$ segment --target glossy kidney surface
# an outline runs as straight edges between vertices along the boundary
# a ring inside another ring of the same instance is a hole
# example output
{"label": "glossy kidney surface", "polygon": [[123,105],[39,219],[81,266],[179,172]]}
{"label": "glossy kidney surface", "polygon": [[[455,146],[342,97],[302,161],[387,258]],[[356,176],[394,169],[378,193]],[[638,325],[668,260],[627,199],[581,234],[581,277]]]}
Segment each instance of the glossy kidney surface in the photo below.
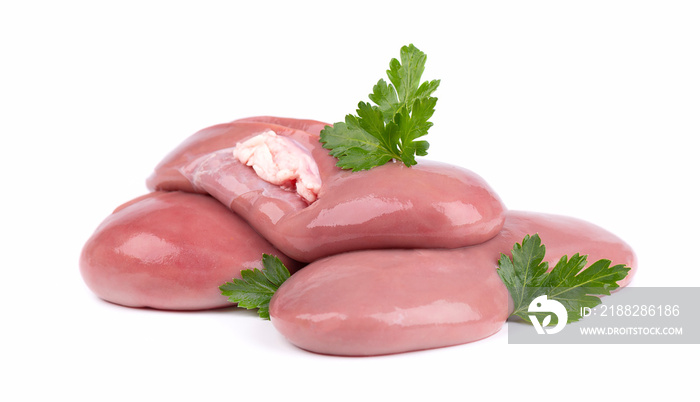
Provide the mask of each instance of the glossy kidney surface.
{"label": "glossy kidney surface", "polygon": [[119,207],[103,221],[86,243],[80,257],[80,271],[87,285],[99,298],[124,306],[179,310],[195,310],[232,306],[217,288],[224,283],[238,277],[242,269],[261,268],[262,253],[278,255],[293,273],[301,265],[286,257],[253,230],[247,223],[209,196],[176,191],[172,192],[157,191],[133,200]]}
{"label": "glossy kidney surface", "polygon": [[311,263],[284,283],[273,297],[270,308],[271,319],[276,328],[294,344],[304,349],[325,354],[362,356],[398,353],[461,344],[488,337],[499,330],[512,310],[512,302],[496,270],[501,252],[509,256],[513,245],[527,234],[539,233],[547,249],[546,259],[552,268],[562,255],[589,254],[589,264],[600,258],[612,259],[613,264],[625,264],[633,269],[620,284],[624,286],[630,281],[637,265],[636,258],[631,248],[615,235],[591,223],[563,216],[516,211],[508,211],[504,228],[495,238],[482,244],[455,249],[395,250],[374,250],[350,252],[333,256]]}
{"label": "glossy kidney surface", "polygon": [[[152,189],[174,189],[208,193],[240,215],[268,240],[286,254],[298,260],[309,262],[325,256],[353,250],[387,248],[454,248],[483,242],[495,236],[503,225],[504,207],[497,195],[482,178],[470,171],[456,166],[422,160],[415,166],[409,168],[399,163],[391,163],[365,171],[353,172],[339,169],[334,158],[320,145],[318,133],[324,124],[315,121],[260,117],[241,120],[204,129],[188,139],[162,162],[147,182]],[[322,181],[317,201],[309,205],[293,192],[263,181],[249,168],[231,156],[236,143],[267,130],[273,130],[278,135],[286,136],[308,151],[317,163]]]}

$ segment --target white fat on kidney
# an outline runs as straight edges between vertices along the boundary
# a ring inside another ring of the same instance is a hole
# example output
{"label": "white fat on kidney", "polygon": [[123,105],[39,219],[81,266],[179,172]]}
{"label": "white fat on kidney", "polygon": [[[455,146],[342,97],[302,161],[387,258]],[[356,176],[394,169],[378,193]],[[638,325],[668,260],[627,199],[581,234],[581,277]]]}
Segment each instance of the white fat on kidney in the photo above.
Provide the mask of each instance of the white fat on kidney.
{"label": "white fat on kidney", "polygon": [[310,153],[299,146],[292,140],[283,136],[278,136],[273,130],[268,130],[245,141],[238,143],[233,150],[233,155],[242,163],[253,168],[258,176],[269,183],[291,188],[296,186],[296,192],[309,203],[315,202],[321,187],[321,180],[318,168]]}

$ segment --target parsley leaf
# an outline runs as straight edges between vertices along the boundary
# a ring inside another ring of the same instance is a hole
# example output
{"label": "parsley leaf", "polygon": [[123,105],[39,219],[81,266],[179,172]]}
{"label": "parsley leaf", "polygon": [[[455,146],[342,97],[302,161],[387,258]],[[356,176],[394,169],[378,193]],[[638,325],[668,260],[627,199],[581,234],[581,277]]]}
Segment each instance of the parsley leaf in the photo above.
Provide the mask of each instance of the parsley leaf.
{"label": "parsley leaf", "polygon": [[290,273],[284,265],[277,257],[267,254],[263,254],[262,260],[263,270],[256,269],[252,270],[241,270],[242,279],[234,278],[232,282],[227,282],[220,286],[221,294],[225,296],[229,296],[228,301],[234,303],[238,303],[238,307],[249,309],[258,309],[258,313],[261,318],[269,320],[269,304],[272,297],[281,284],[290,277]]}
{"label": "parsley leaf", "polygon": [[425,156],[429,146],[428,142],[416,139],[426,135],[433,123],[429,121],[435,110],[437,98],[430,96],[439,86],[440,80],[420,82],[424,69],[427,56],[412,44],[401,48],[400,56],[401,60],[392,59],[387,73],[390,83],[381,78],[368,96],[376,105],[360,101],[355,115],[348,114],[343,121],[324,128],[319,135],[324,148],[330,149],[330,154],[338,159],[337,166],[355,171],[368,169],[382,165],[392,160],[400,160],[408,167],[416,164],[415,155]]}
{"label": "parsley leaf", "polygon": [[[513,314],[529,322],[528,315],[542,316],[549,314],[528,312],[529,305],[537,297],[543,295],[559,302],[567,309],[568,323],[581,319],[580,307],[594,307],[601,303],[599,295],[609,295],[610,291],[619,287],[618,282],[626,277],[630,269],[622,264],[611,266],[611,260],[600,259],[584,269],[588,256],[575,254],[570,258],[563,256],[551,271],[547,273],[548,263],[543,261],[546,249],[537,233],[532,236],[526,235],[522,243],[516,243],[511,251],[512,259],[501,253],[497,272],[509,291],[514,303],[514,310]],[[556,317],[553,317],[552,324],[556,323]]]}

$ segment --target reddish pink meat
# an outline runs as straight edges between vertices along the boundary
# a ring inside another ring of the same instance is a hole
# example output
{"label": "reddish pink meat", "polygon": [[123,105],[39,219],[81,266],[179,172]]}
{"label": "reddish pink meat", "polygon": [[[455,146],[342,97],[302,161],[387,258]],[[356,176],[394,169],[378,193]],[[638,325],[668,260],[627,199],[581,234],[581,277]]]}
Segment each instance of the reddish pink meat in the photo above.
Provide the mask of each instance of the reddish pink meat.
{"label": "reddish pink meat", "polygon": [[613,264],[625,264],[633,269],[621,285],[628,284],[636,267],[636,258],[630,247],[619,238],[599,227],[577,219],[552,215],[510,211],[503,230],[493,239],[482,244],[451,250],[377,250],[359,251],[331,256],[312,263],[294,275],[282,285],[273,298],[270,307],[271,320],[275,327],[296,346],[314,352],[337,355],[375,355],[405,352],[461,344],[481,339],[498,332],[512,309],[512,302],[496,271],[500,254],[509,255],[514,243],[521,242],[525,234],[539,233],[547,249],[547,259],[552,267],[562,255],[589,254],[589,263],[601,258],[612,259]]}
{"label": "reddish pink meat", "polygon": [[217,288],[225,282],[240,277],[240,270],[261,268],[262,253],[277,255],[293,273],[301,265],[285,256],[256,233],[247,223],[209,196],[177,192],[155,192],[133,200],[119,207],[99,226],[83,248],[80,260],[81,273],[87,285],[99,298],[124,306],[177,310],[191,310],[217,308],[231,305]]}
{"label": "reddish pink meat", "polygon": [[[324,123],[305,120],[260,117],[241,120],[205,129],[193,135],[161,162],[147,182],[151,189],[176,189],[208,193],[239,214],[270,242],[290,257],[306,262],[330,255],[351,250],[386,248],[452,248],[481,243],[495,236],[502,226],[505,206],[485,181],[471,171],[446,164],[424,161],[410,168],[398,163],[390,163],[367,171],[355,172],[344,171],[335,166],[336,160],[319,144],[318,134]],[[291,139],[310,153],[318,166],[322,184],[317,200],[309,206],[296,193],[261,180],[250,167],[244,165],[230,155],[236,143],[268,130]]]}
{"label": "reddish pink meat", "polygon": [[[571,256],[576,253],[588,255],[588,265],[600,259],[606,259],[611,260],[613,265],[622,264],[632,268],[628,275],[618,285],[625,286],[631,281],[636,271],[638,263],[636,255],[631,247],[619,237],[598,225],[576,218],[560,215],[519,211],[507,211],[506,216],[506,222],[499,234],[484,246],[495,252],[502,252],[509,255],[513,245],[516,241],[521,243],[524,235],[538,233],[546,249],[545,261],[549,262],[550,270],[556,264],[562,255]],[[494,261],[494,269],[498,262]]]}
{"label": "reddish pink meat", "polygon": [[[180,190],[190,192],[196,192],[189,180],[181,172],[181,168],[195,159],[209,153],[226,148],[232,148],[240,141],[270,129],[281,135],[289,136],[308,149],[314,149],[312,155],[317,161],[323,179],[323,172],[334,168],[335,160],[328,155],[326,150],[313,148],[318,142],[318,134],[326,124],[313,120],[292,119],[275,117],[259,116],[234,121],[209,127],[199,131],[185,140],[165,157],[156,167],[154,173],[147,179],[147,186],[153,190]],[[324,155],[329,158],[319,157]]]}

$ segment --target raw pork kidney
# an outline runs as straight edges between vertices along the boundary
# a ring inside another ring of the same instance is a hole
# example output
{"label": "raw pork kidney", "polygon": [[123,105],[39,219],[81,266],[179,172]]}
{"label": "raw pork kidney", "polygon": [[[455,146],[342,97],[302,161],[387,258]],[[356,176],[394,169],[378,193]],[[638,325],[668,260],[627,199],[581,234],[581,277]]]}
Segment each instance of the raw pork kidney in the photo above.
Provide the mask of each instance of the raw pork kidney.
{"label": "raw pork kidney", "polygon": [[461,344],[485,338],[499,331],[512,309],[512,301],[496,270],[501,252],[509,256],[514,243],[522,242],[524,235],[538,233],[547,248],[545,260],[553,267],[562,255],[589,254],[589,264],[601,258],[611,259],[613,264],[624,264],[633,269],[621,285],[629,283],[637,264],[633,250],[618,237],[597,226],[574,218],[545,214],[509,211],[504,228],[495,238],[482,244],[449,250],[428,249],[420,250],[380,250],[358,251],[331,256],[312,263],[286,281],[277,291],[270,304],[271,321],[282,334],[298,347],[318,353],[338,355],[377,355],[405,352]]}
{"label": "raw pork kidney", "polygon": [[233,278],[239,278],[242,269],[262,269],[261,260],[263,253],[273,254],[279,257],[293,273],[301,264],[285,256],[261,237],[244,221],[211,197],[199,194],[159,191],[142,196],[119,207],[99,226],[83,248],[80,258],[80,271],[88,287],[100,298],[120,305],[173,310],[196,310],[231,306],[226,297],[221,295],[217,287]]}
{"label": "raw pork kidney", "polygon": [[[310,262],[325,256],[353,250],[387,248],[455,248],[484,242],[495,236],[503,225],[504,207],[500,199],[484,180],[472,172],[456,166],[421,160],[418,165],[409,168],[399,163],[390,163],[366,171],[352,172],[337,168],[336,161],[320,144],[318,134],[324,124],[317,121],[262,117],[241,120],[204,129],[189,138],[162,161],[147,182],[150,189],[194,191],[210,194],[244,218],[271,243],[295,260]],[[317,200],[309,205],[293,191],[265,182],[256,175],[253,169],[239,162],[231,153],[237,143],[269,130],[289,138],[309,153],[317,164],[322,184]]]}
{"label": "raw pork kidney", "polygon": [[[573,217],[535,212],[519,211],[507,211],[506,216],[506,222],[503,228],[496,237],[483,246],[491,253],[503,253],[509,255],[515,242],[521,243],[525,235],[538,233],[546,249],[545,261],[549,263],[550,271],[562,256],[566,255],[570,257],[576,253],[588,255],[588,265],[600,259],[611,259],[612,265],[623,264],[631,268],[627,276],[618,283],[621,287],[628,285],[636,272],[638,263],[636,255],[631,247],[618,236],[595,224]],[[495,269],[498,265],[497,259],[492,264]]]}

